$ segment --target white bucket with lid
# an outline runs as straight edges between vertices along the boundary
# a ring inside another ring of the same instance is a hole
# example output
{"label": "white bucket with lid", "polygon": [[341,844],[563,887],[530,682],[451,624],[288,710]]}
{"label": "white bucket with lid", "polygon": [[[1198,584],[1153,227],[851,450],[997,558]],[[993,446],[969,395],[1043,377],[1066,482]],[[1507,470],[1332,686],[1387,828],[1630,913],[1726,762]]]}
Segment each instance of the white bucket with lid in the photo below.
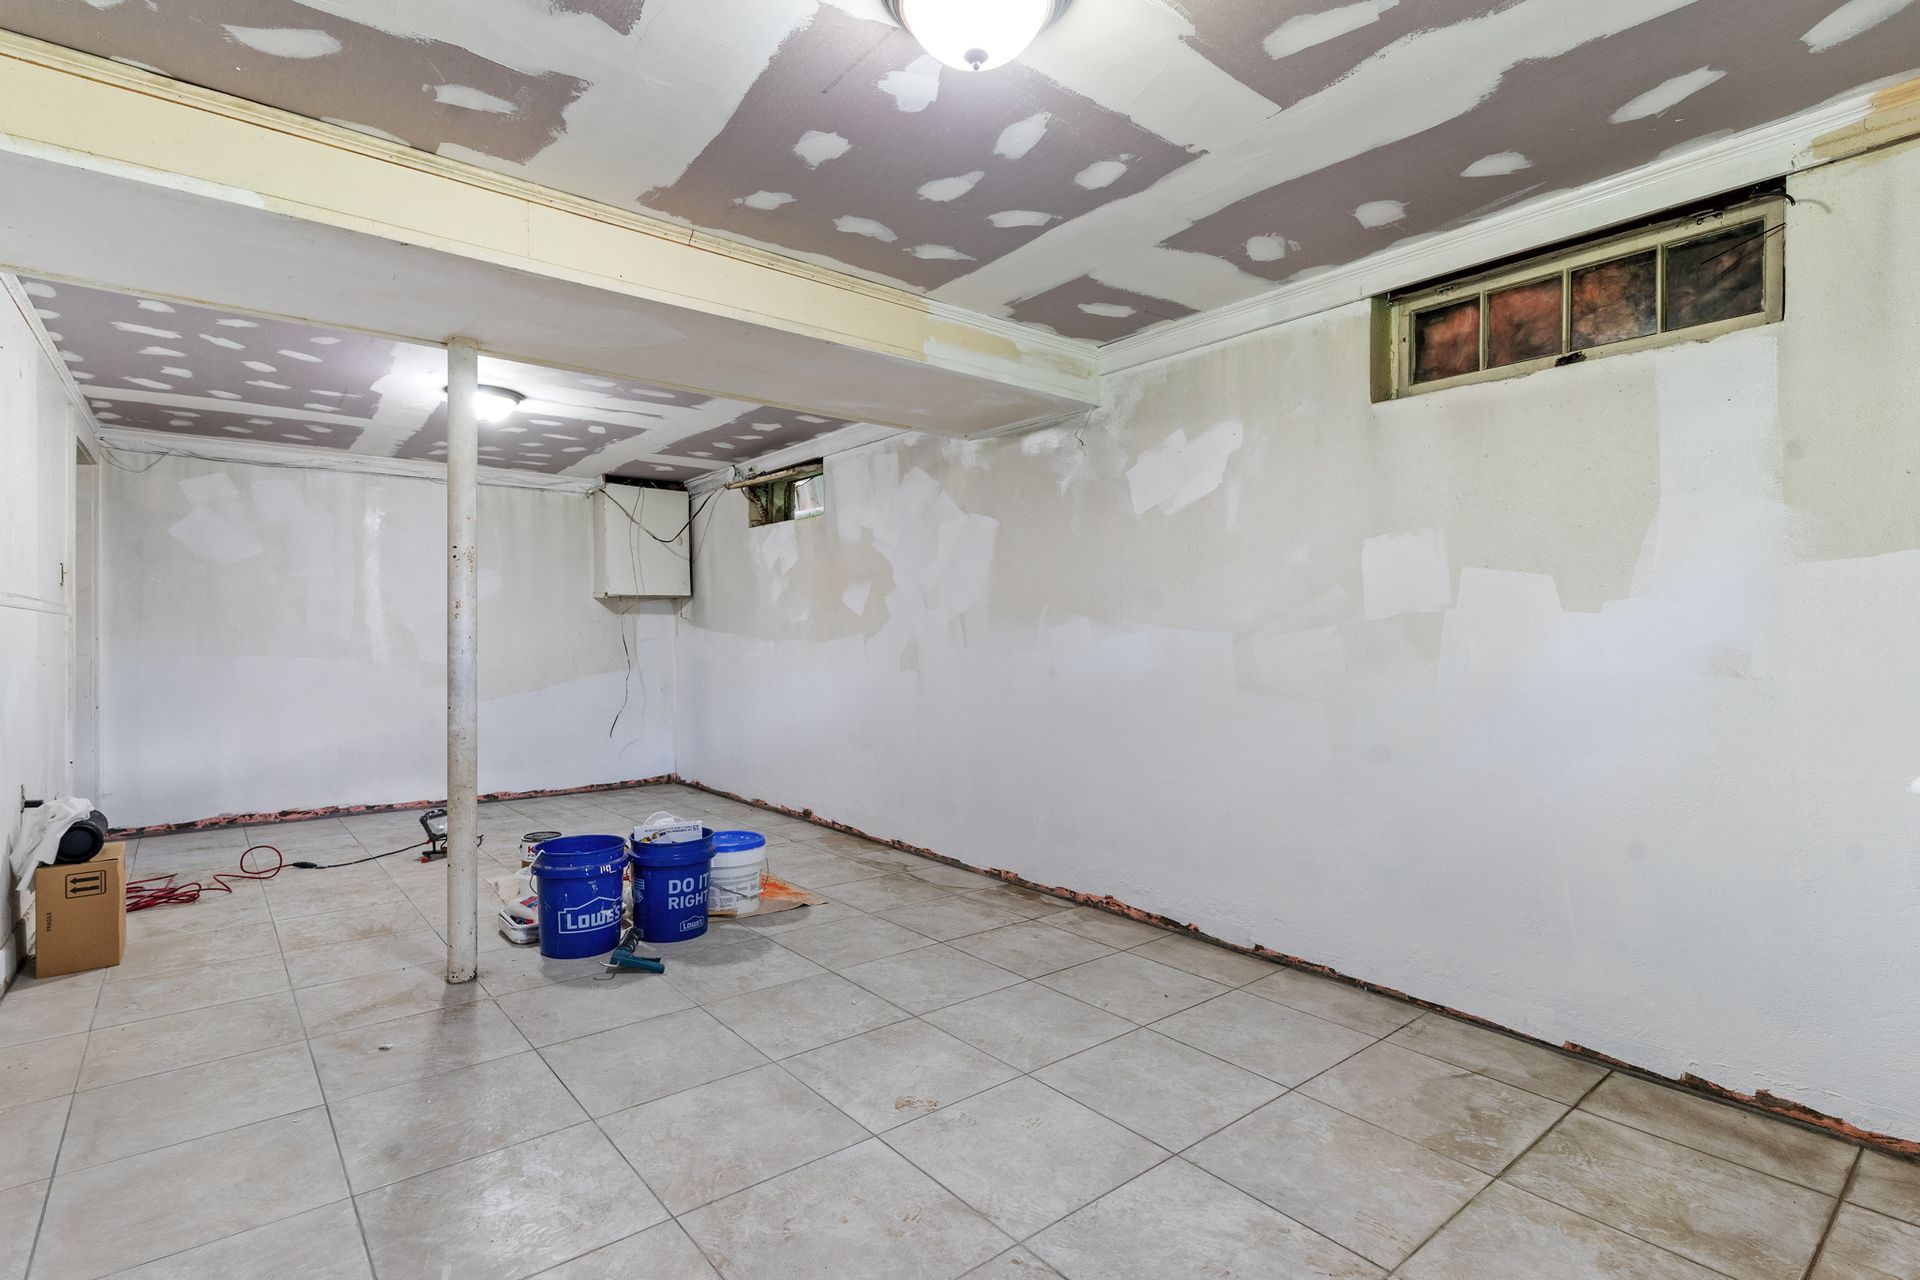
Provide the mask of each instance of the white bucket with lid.
{"label": "white bucket with lid", "polygon": [[744,915],[753,913],[759,905],[766,866],[765,836],[751,830],[716,831],[713,836],[713,855],[710,869],[708,911],[714,915]]}

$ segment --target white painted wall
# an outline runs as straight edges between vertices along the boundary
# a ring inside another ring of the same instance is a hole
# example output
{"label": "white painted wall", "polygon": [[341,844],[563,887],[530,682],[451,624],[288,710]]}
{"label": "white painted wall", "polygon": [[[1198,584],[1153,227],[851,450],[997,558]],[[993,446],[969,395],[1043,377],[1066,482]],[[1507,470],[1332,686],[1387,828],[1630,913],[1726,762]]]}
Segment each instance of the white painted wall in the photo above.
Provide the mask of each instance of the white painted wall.
{"label": "white painted wall", "polygon": [[[133,825],[294,808],[425,800],[445,793],[445,488],[435,480],[166,458],[139,474],[109,469],[102,475],[102,805],[116,824]],[[561,788],[659,775],[672,770],[674,616],[668,603],[646,603],[624,614],[591,598],[589,499],[579,494],[482,486],[481,791]]]}
{"label": "white painted wall", "polygon": [[1237,942],[1263,944],[1557,1042],[1572,1041],[1673,1076],[1687,1071],[1742,1091],[1766,1089],[1868,1127],[1920,1138],[1913,1058],[1920,1017],[1920,797],[1907,789],[1920,768],[1920,428],[1920,319],[1910,283],[1920,276],[1920,151],[1908,148],[1816,171],[1793,183],[1787,321],[1760,330],[1387,404],[1368,402],[1367,308],[1351,307],[1117,380],[1086,425],[977,444],[906,437],[830,459],[826,517],[749,531],[738,493],[719,496],[696,549],[697,590],[681,627],[677,755],[683,775],[1044,882],[1113,896]]}
{"label": "white painted wall", "polygon": [[[70,781],[68,731],[70,591],[61,566],[72,561],[71,538],[74,446],[64,391],[11,295],[0,291],[0,846],[0,867],[4,867],[22,833],[22,790],[31,799],[67,793]],[[10,874],[0,877],[4,942],[0,942],[0,984],[10,979],[17,965],[19,904],[14,901]]]}

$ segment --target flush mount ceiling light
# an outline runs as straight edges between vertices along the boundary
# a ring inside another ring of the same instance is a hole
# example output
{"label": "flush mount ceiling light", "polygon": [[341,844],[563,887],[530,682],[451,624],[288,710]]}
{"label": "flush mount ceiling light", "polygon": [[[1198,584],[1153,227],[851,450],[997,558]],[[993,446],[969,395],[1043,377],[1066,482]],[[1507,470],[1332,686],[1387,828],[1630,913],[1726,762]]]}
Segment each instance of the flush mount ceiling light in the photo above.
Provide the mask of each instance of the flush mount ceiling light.
{"label": "flush mount ceiling light", "polygon": [[[477,419],[484,424],[499,423],[511,415],[526,398],[520,393],[501,387],[483,384],[476,388],[474,404]],[[443,394],[448,390],[443,386]]]}
{"label": "flush mount ceiling light", "polygon": [[998,67],[1021,55],[1041,31],[1063,14],[1071,0],[885,0],[894,18],[914,35],[924,49],[943,64],[961,70],[981,71]]}

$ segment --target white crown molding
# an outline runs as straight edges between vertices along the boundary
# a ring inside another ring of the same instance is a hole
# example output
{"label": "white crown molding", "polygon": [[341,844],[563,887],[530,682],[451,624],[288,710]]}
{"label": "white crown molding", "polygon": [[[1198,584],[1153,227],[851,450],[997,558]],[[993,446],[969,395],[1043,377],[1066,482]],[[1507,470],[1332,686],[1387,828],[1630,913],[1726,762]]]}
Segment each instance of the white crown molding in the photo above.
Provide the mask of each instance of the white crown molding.
{"label": "white crown molding", "polygon": [[853,423],[820,437],[733,465],[722,466],[686,483],[689,492],[698,494],[751,475],[770,473],[800,462],[829,456],[910,433],[894,428],[862,423]]}
{"label": "white crown molding", "polygon": [[1413,239],[1350,264],[1320,271],[1243,300],[1112,342],[1101,348],[1099,367],[1102,376],[1128,371],[1223,344],[1267,328],[1520,253],[1827,162],[1809,153],[1813,142],[1832,132],[1859,124],[1872,111],[1873,95],[1861,92],[1760,127],[1721,138],[1579,188],[1540,197],[1459,228]]}
{"label": "white crown molding", "polygon": [[[101,427],[98,431],[100,443],[117,453],[177,457],[214,462],[333,471],[423,480],[443,485],[447,482],[445,464],[424,460],[392,458],[290,444],[223,440],[130,428]],[[556,476],[481,465],[478,482],[484,486],[520,488],[583,494],[601,486],[601,477]]]}

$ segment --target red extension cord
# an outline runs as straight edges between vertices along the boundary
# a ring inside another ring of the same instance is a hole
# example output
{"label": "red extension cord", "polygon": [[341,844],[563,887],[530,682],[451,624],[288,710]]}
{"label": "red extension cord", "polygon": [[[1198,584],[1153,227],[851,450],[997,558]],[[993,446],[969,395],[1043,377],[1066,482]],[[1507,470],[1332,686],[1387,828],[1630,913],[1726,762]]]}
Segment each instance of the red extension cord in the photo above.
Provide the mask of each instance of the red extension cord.
{"label": "red extension cord", "polygon": [[[249,847],[240,855],[238,871],[213,874],[207,883],[196,881],[175,883],[176,872],[129,881],[126,886],[128,912],[164,905],[196,902],[205,892],[233,893],[230,881],[265,881],[274,877],[287,865],[280,850],[275,846],[263,844]],[[275,856],[275,864],[269,870],[255,870],[248,867],[248,856],[261,849],[270,852]]]}

